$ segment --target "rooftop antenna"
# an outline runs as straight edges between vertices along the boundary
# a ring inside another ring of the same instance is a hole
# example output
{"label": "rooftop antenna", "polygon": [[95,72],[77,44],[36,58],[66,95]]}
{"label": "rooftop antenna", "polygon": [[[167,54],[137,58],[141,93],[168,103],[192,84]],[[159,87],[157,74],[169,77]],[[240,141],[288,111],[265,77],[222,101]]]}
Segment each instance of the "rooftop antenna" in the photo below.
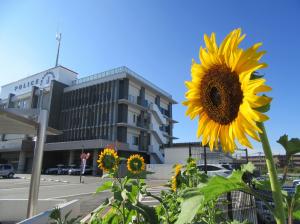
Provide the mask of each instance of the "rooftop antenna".
{"label": "rooftop antenna", "polygon": [[57,54],[56,58],[56,62],[55,66],[56,68],[58,66],[58,62],[60,49],[61,37],[61,33],[57,33],[56,35],[56,39],[58,42]]}

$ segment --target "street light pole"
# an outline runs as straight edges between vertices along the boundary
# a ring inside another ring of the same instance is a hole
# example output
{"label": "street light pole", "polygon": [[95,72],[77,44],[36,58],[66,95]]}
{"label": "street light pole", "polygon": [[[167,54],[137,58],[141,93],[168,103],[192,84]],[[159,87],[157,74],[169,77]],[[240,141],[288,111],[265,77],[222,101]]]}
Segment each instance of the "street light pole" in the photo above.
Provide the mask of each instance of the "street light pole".
{"label": "street light pole", "polygon": [[80,170],[80,183],[82,183],[82,178],[83,164],[81,156],[83,155],[84,151],[84,145],[82,145],[82,148],[80,158],[80,165],[81,163]]}
{"label": "street light pole", "polygon": [[246,163],[250,162],[249,161],[248,154],[248,149],[247,148],[245,149],[246,155]]}
{"label": "street light pole", "polygon": [[32,172],[30,184],[28,203],[27,212],[27,218],[29,218],[35,215],[38,202],[38,196],[40,183],[40,179],[42,163],[44,147],[44,142],[45,144],[47,126],[48,118],[48,111],[46,110],[40,110],[39,120],[39,124],[37,134],[37,138],[34,151],[34,155],[32,168]]}
{"label": "street light pole", "polygon": [[204,145],[204,170],[207,175],[207,156],[206,149],[206,145]]}

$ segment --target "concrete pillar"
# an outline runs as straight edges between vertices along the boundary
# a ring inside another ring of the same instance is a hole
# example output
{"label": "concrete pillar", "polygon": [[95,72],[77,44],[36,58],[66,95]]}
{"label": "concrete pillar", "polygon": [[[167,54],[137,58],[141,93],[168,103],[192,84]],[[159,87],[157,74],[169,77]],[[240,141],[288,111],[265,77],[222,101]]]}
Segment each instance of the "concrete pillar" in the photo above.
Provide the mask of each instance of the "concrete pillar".
{"label": "concrete pillar", "polygon": [[25,169],[26,156],[26,152],[24,151],[20,151],[19,156],[18,166],[17,169],[17,173],[24,173]]}
{"label": "concrete pillar", "polygon": [[71,150],[69,151],[70,153],[69,154],[69,158],[68,165],[72,165],[74,162],[74,158],[75,152]]}
{"label": "concrete pillar", "polygon": [[98,171],[99,167],[98,169],[98,165],[97,163],[99,150],[97,149],[96,148],[93,152],[93,158],[92,156],[93,161],[92,165],[93,169],[93,175],[97,175]]}

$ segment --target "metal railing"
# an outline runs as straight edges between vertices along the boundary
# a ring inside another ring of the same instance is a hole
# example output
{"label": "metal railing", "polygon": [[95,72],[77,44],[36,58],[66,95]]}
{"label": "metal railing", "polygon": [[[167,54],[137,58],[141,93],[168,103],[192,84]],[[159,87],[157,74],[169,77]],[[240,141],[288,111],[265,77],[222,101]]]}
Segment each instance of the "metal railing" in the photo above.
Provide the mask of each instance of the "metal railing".
{"label": "metal railing", "polygon": [[99,79],[110,76],[122,73],[126,73],[132,76],[151,87],[159,92],[163,93],[165,95],[170,98],[172,98],[172,96],[168,93],[160,88],[154,84],[150,82],[144,78],[140,75],[130,69],[125,66],[121,66],[121,67],[116,68],[99,73],[94,74],[83,78],[77,79],[72,82],[72,86]]}

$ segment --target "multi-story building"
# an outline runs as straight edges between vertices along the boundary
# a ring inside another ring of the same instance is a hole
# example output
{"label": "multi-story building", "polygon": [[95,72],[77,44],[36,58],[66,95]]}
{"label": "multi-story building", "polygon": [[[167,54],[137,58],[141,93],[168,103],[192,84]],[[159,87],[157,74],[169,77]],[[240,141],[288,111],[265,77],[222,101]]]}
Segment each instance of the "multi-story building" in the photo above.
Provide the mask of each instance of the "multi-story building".
{"label": "multi-story building", "polygon": [[[266,169],[266,160],[264,155],[262,153],[261,155],[257,155],[253,156],[253,155],[248,157],[248,161],[253,163],[258,169]],[[273,155],[273,159],[277,168],[283,168],[286,164],[286,156],[284,155],[280,155],[280,154],[278,155]],[[296,154],[292,156],[291,157],[289,164],[288,163],[289,168],[300,168],[300,154]],[[242,160],[246,161],[246,157],[242,157]]]}
{"label": "multi-story building", "polygon": [[[79,164],[81,151],[90,152],[92,156],[87,162],[96,169],[97,165],[96,161],[100,150],[109,145],[114,145],[122,157],[127,157],[133,153],[138,153],[144,156],[147,163],[161,163],[165,160],[161,149],[172,144],[173,136],[173,126],[175,122],[172,117],[172,105],[176,103],[169,94],[126,67],[121,67],[79,79],[77,79],[77,73],[62,66],[58,66],[1,87],[0,107],[18,113],[37,119],[39,110],[43,108],[49,110],[48,126],[62,131],[61,135],[47,137],[43,162],[43,169],[61,164]],[[0,160],[4,160],[15,165],[16,169],[20,172],[29,172],[31,168],[34,145],[34,136],[22,135],[15,135],[2,133],[0,141]]]}

